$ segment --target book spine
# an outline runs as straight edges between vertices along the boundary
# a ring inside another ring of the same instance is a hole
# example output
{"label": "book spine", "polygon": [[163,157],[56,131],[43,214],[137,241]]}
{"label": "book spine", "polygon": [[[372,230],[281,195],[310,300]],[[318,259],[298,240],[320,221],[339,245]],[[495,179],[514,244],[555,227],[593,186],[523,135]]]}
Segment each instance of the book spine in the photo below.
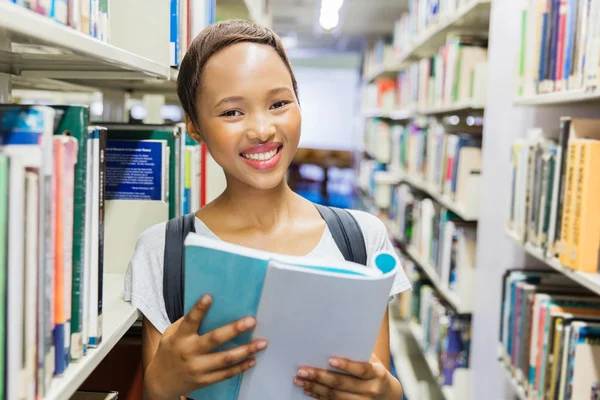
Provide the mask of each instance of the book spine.
{"label": "book spine", "polygon": [[556,50],[556,72],[554,77],[555,81],[555,90],[560,91],[564,90],[564,84],[563,80],[565,55],[565,47],[566,25],[568,9],[568,0],[560,0],[558,15],[557,49]]}
{"label": "book spine", "polygon": [[55,350],[55,354],[54,375],[60,375],[66,370],[64,349],[65,335],[65,290],[64,286],[65,282],[65,240],[64,223],[65,219],[64,210],[65,201],[64,196],[64,171],[65,167],[64,156],[64,147],[60,137],[54,137],[54,152],[55,156],[54,173],[54,187],[53,191],[54,195],[53,201],[55,205],[54,221],[55,221],[54,245],[55,250],[54,273],[54,288],[53,311],[54,319],[53,342]]}
{"label": "book spine", "polygon": [[85,246],[83,249],[84,255],[83,266],[80,279],[81,283],[80,286],[82,291],[80,295],[82,356],[86,354],[89,341],[90,321],[90,308],[92,261],[92,250],[97,241],[93,239],[92,231],[93,225],[94,205],[97,198],[94,194],[94,185],[97,185],[96,172],[94,164],[94,156],[97,140],[94,135],[95,129],[91,127],[86,129],[88,129],[86,141],[86,153],[87,157],[86,161],[85,180],[85,210],[84,214],[85,222],[85,231],[84,236]]}
{"label": "book spine", "polygon": [[97,327],[99,323],[98,307],[99,301],[99,294],[98,290],[99,284],[99,262],[100,240],[99,236],[100,228],[99,224],[100,220],[100,137],[99,129],[96,127],[93,132],[93,154],[92,158],[93,162],[92,206],[91,225],[91,255],[89,275],[88,328],[87,337],[88,335],[88,347],[96,347],[99,343]]}
{"label": "book spine", "polygon": [[26,240],[25,267],[25,349],[24,394],[23,398],[30,400],[35,398],[36,392],[36,380],[37,362],[36,358],[37,344],[37,317],[38,313],[37,300],[37,294],[39,259],[38,254],[39,242],[39,169],[28,168],[26,175],[26,201],[25,226],[26,230],[25,235]]}
{"label": "book spine", "polygon": [[72,283],[73,275],[74,235],[74,184],[75,166],[77,159],[77,140],[72,137],[67,137],[65,141],[65,155],[64,188],[65,192],[64,197],[65,203],[64,207],[65,229],[65,268],[64,272],[65,300],[65,324],[64,361],[65,365],[69,365],[71,342],[71,323],[73,311],[72,306],[72,297],[73,287]]}
{"label": "book spine", "polygon": [[560,245],[561,232],[562,212],[564,200],[564,186],[566,177],[568,153],[568,143],[571,121],[571,117],[562,117],[560,124],[560,133],[556,159],[556,166],[557,170],[555,175],[552,198],[552,208],[550,216],[549,239],[549,256],[557,258]]}
{"label": "book spine", "polygon": [[559,258],[561,263],[567,267],[571,265],[570,260],[569,251],[571,247],[572,239],[573,215],[577,174],[578,146],[571,140],[568,147],[566,176],[564,200],[561,227],[561,235],[560,254]]}
{"label": "book spine", "polygon": [[93,194],[97,201],[94,207],[92,234],[97,240],[93,240],[91,281],[90,322],[89,347],[96,347],[100,344],[102,336],[102,312],[103,276],[104,230],[103,226],[104,218],[105,176],[106,167],[105,162],[105,157],[107,137],[106,129],[98,127],[96,130],[97,140],[96,146],[94,149],[94,164],[98,185],[94,185]]}
{"label": "book spine", "polygon": [[83,275],[85,266],[87,262],[86,247],[89,240],[86,229],[89,225],[86,218],[89,213],[87,205],[88,167],[88,160],[89,156],[87,134],[87,126],[83,126],[85,122],[83,121],[79,129],[84,131],[77,142],[76,162],[73,173],[73,180],[74,184],[73,197],[72,271],[71,290],[71,309],[70,350],[69,354],[70,360],[75,361],[83,356],[83,343],[82,339],[83,321]]}
{"label": "book spine", "polygon": [[597,206],[597,201],[600,197],[600,180],[597,176],[597,172],[600,171],[600,141],[596,140],[587,140],[581,144],[579,165],[580,171],[577,199],[576,214],[575,221],[576,221],[574,234],[576,239],[574,242],[576,257],[574,261],[574,269],[587,273],[598,273],[600,246],[600,210]]}
{"label": "book spine", "polygon": [[179,0],[170,0],[170,10],[171,14],[170,19],[170,62],[172,66],[178,66],[180,61],[179,58],[180,51],[179,30]]}

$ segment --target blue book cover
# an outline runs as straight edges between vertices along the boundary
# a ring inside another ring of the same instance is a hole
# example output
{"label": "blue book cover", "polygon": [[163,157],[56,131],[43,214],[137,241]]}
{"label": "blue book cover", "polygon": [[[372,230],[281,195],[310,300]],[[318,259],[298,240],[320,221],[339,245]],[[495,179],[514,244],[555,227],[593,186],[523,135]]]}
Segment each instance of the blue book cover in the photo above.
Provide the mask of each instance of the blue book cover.
{"label": "blue book cover", "polygon": [[181,60],[179,59],[180,49],[179,51],[180,44],[180,40],[179,36],[180,28],[179,14],[180,6],[180,0],[170,0],[170,60],[171,66],[178,66]]}
{"label": "blue book cover", "polygon": [[454,160],[453,172],[451,189],[452,193],[456,193],[457,177],[458,165],[460,156],[460,152],[461,148],[466,147],[481,147],[482,142],[480,137],[469,135],[459,135],[458,138]]}
{"label": "blue book cover", "polygon": [[573,64],[576,31],[577,11],[577,0],[568,0],[567,23],[565,42],[565,50],[563,74],[563,78],[565,82],[565,86],[563,89],[568,89],[568,82],[572,72]]}
{"label": "blue book cover", "polygon": [[165,191],[166,187],[164,180],[166,173],[166,141],[109,140],[107,144],[106,159],[106,200],[165,200]]}
{"label": "blue book cover", "polygon": [[[264,338],[269,342],[267,349],[256,356],[257,365],[245,373],[186,395],[192,399],[249,400],[258,398],[305,399],[303,391],[292,383],[299,364],[327,369],[329,357],[334,356],[367,361],[375,344],[398,264],[396,256],[385,252],[376,255],[370,268],[343,261],[337,262],[316,258],[283,256],[230,244],[190,233],[185,242],[184,313],[188,312],[206,293],[213,297],[211,307],[200,325],[199,334],[204,334],[248,316],[256,317],[257,325],[254,331],[242,334],[213,351],[218,352],[244,345],[255,339]],[[364,300],[359,303],[351,300],[358,297]],[[320,330],[314,330],[315,324],[319,324]]]}
{"label": "blue book cover", "polygon": [[552,28],[551,38],[550,65],[547,78],[550,81],[555,81],[556,77],[558,45],[559,20],[560,18],[560,0],[553,0],[552,11],[552,20],[551,24]]}
{"label": "blue book cover", "polygon": [[546,75],[546,60],[548,36],[548,22],[549,16],[547,12],[544,12],[542,15],[541,37],[540,44],[540,54],[538,74],[538,93],[540,90],[540,84],[544,82]]}

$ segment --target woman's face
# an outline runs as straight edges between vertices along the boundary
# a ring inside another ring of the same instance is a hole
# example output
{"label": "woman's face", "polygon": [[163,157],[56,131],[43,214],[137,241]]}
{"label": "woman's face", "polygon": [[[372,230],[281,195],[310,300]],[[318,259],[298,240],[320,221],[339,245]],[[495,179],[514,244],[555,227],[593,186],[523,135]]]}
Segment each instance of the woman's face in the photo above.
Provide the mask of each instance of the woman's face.
{"label": "woman's face", "polygon": [[[269,46],[253,43],[240,43],[228,47],[211,57],[205,65],[201,84],[197,93],[200,139],[205,142],[215,161],[224,169],[229,181],[233,178],[257,189],[272,189],[281,183],[298,147],[301,128],[301,116],[289,71],[275,50]],[[189,122],[188,130],[194,129]]]}

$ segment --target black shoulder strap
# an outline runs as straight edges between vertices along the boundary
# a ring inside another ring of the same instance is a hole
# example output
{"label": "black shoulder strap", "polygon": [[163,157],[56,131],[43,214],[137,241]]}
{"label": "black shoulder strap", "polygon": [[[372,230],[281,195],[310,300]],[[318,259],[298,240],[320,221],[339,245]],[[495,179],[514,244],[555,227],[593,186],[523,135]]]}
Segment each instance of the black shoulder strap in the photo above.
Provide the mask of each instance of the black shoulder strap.
{"label": "black shoulder strap", "polygon": [[367,256],[365,240],[361,229],[355,218],[347,211],[342,209],[314,204],[325,221],[329,229],[336,244],[344,256],[345,260],[357,263],[363,265],[367,265]]}
{"label": "black shoulder strap", "polygon": [[169,220],[166,225],[163,276],[163,296],[168,317],[172,324],[184,315],[183,297],[184,291],[184,264],[185,260],[184,253],[184,241],[189,232],[195,232],[195,215],[191,213]]}

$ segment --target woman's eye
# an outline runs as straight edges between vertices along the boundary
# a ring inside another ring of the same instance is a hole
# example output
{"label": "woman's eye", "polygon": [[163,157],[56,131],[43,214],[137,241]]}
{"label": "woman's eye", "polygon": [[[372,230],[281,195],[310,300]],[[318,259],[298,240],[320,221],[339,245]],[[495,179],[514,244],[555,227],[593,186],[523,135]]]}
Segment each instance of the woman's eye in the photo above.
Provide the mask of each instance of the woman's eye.
{"label": "woman's eye", "polygon": [[223,113],[222,116],[231,117],[235,117],[240,116],[243,114],[238,110],[230,110]]}
{"label": "woman's eye", "polygon": [[281,108],[282,107],[289,103],[290,102],[284,101],[276,101],[272,106],[273,109]]}

